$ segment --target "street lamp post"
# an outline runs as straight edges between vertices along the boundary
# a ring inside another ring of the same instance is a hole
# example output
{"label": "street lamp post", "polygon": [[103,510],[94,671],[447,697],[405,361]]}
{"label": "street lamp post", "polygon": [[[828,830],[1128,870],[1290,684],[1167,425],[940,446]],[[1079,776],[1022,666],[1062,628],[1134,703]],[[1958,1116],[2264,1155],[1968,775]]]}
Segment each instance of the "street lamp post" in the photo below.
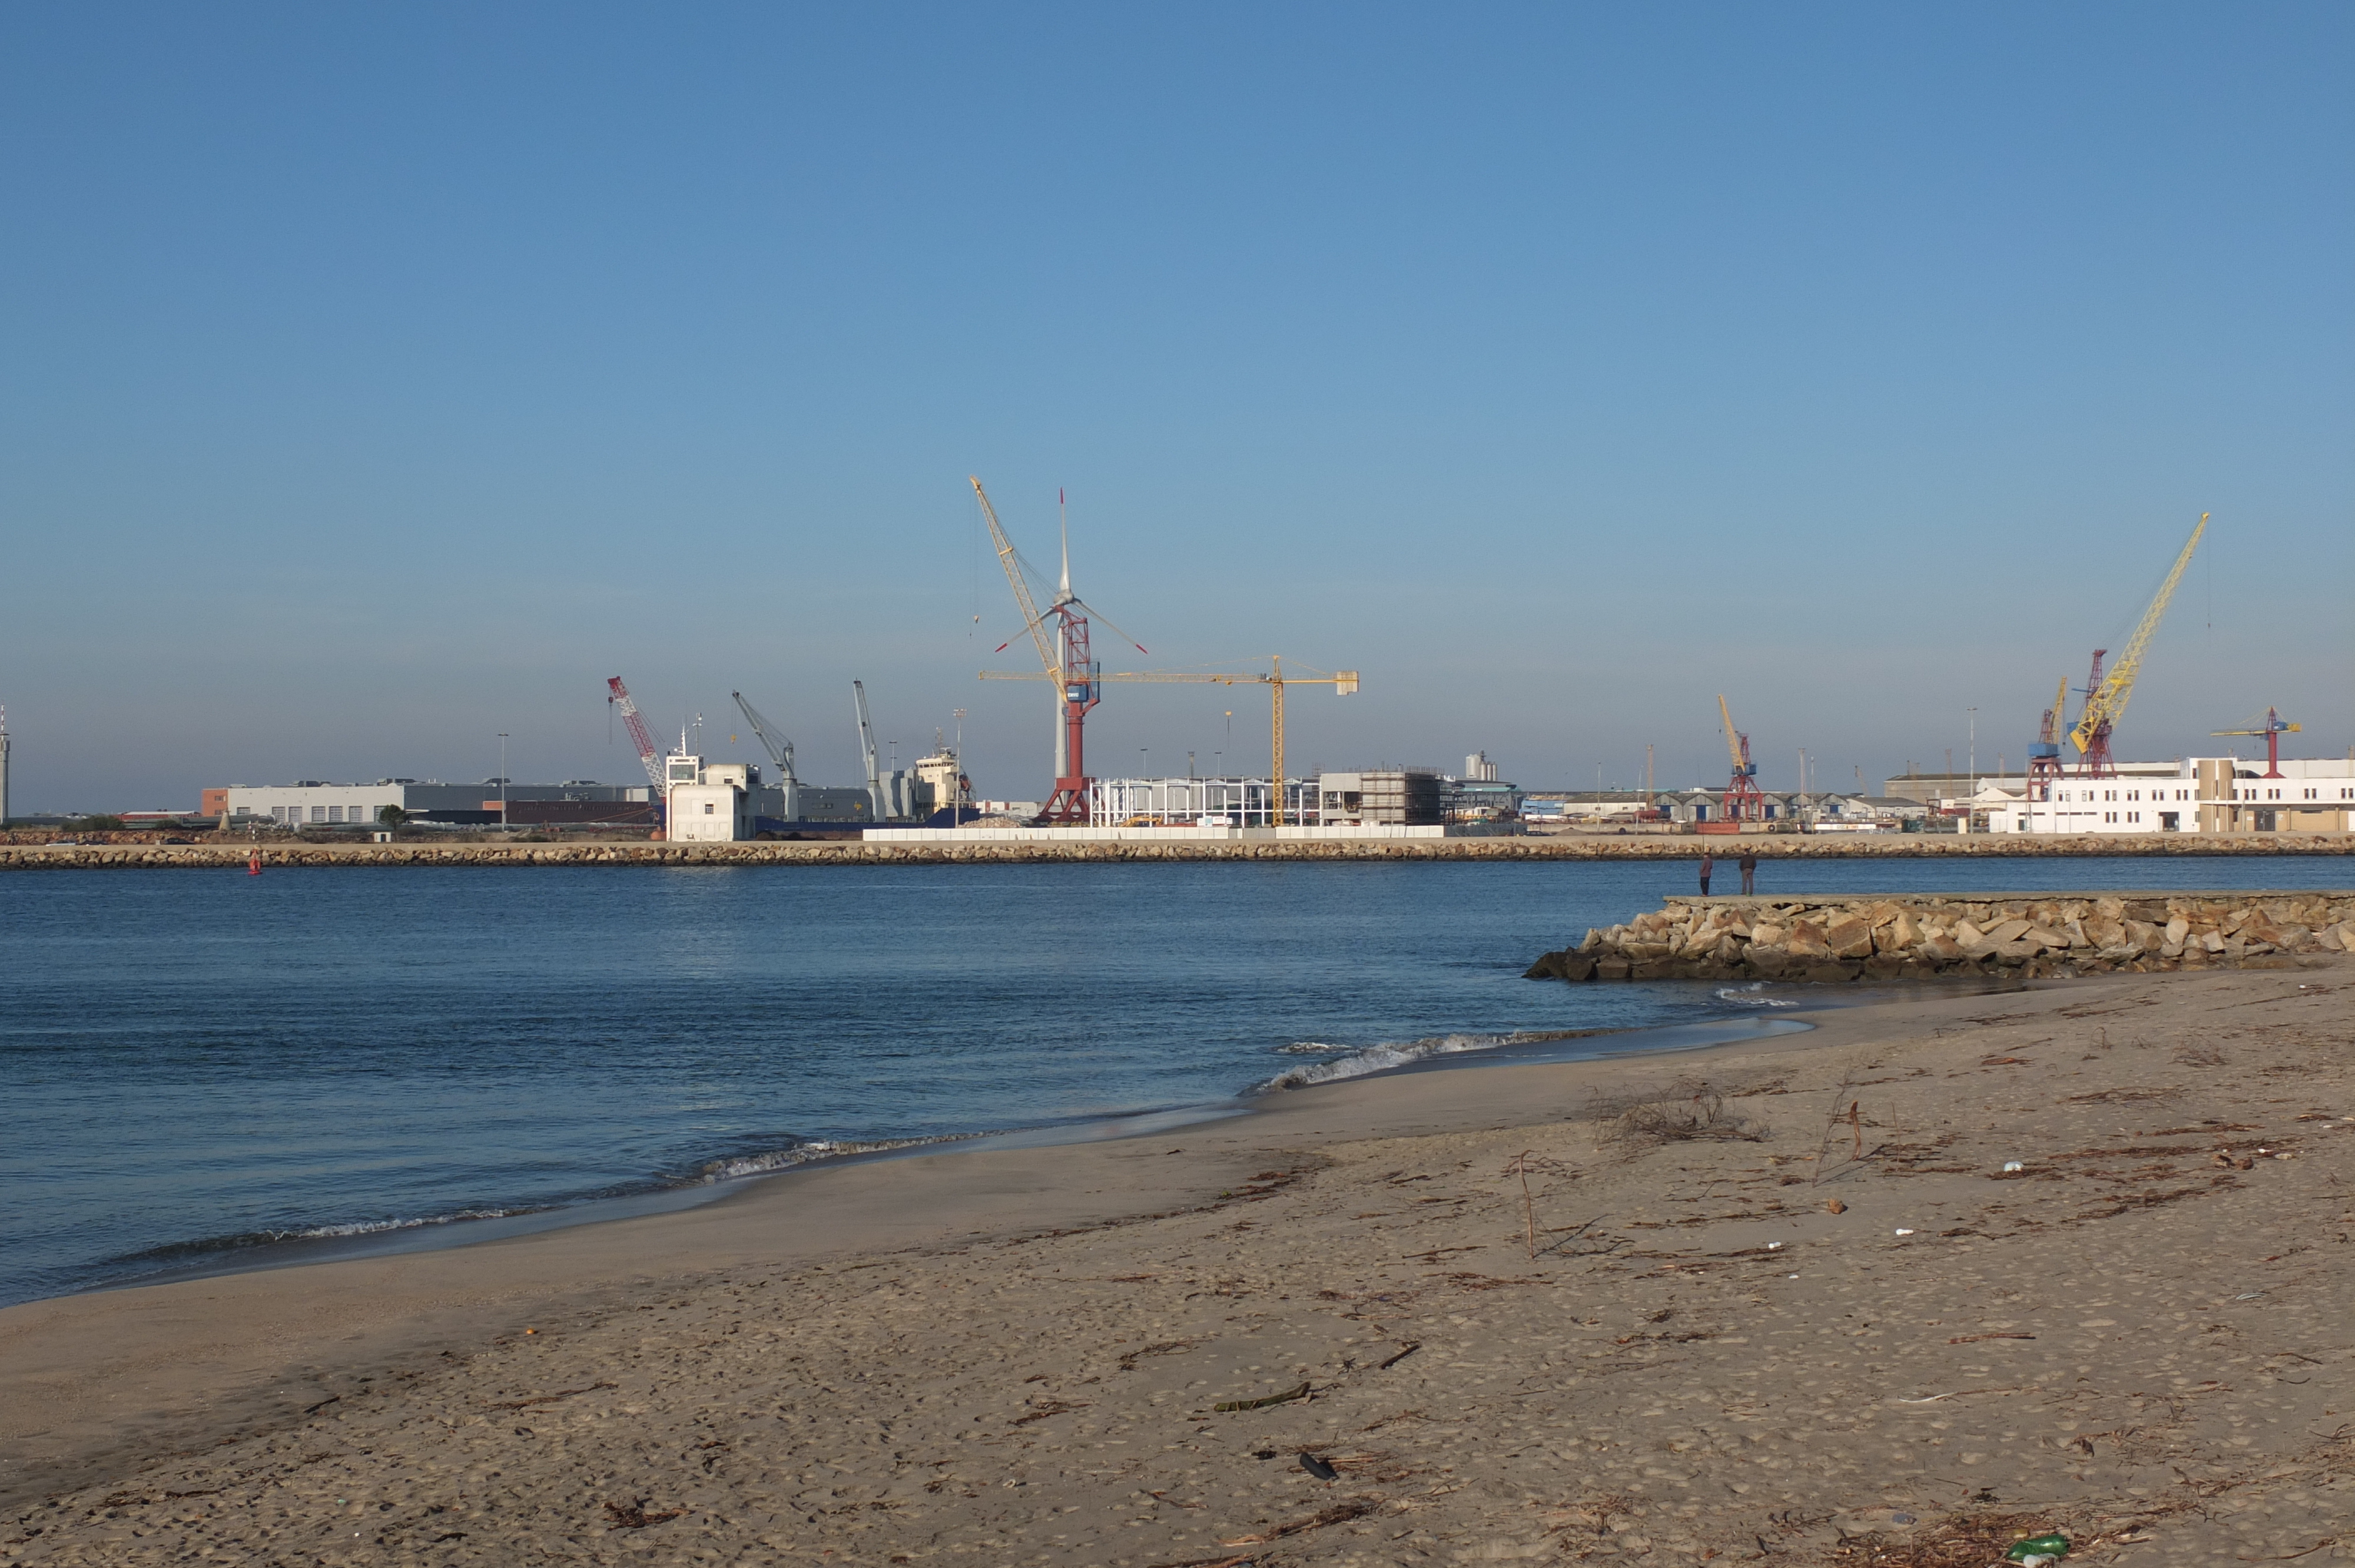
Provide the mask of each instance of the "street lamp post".
{"label": "street lamp post", "polygon": [[508,732],[499,732],[498,736],[501,742],[500,785],[501,789],[500,810],[500,824],[503,830],[508,825],[508,780],[507,748]]}
{"label": "street lamp post", "polygon": [[964,820],[961,813],[964,803],[963,781],[967,776],[964,764],[962,744],[962,722],[968,711],[961,707],[953,709],[955,730],[954,770],[951,781],[952,825],[962,825]]}

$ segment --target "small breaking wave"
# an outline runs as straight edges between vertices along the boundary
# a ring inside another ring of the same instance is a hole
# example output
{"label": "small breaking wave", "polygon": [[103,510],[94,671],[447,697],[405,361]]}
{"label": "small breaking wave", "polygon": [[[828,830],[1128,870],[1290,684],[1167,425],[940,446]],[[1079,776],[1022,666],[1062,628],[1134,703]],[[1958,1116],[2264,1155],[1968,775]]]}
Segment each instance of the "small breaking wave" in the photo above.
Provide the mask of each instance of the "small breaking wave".
{"label": "small breaking wave", "polygon": [[1713,994],[1718,1000],[1733,1005],[1774,1008],[1795,1008],[1800,1005],[1796,1001],[1764,995],[1764,981],[1756,981],[1745,987],[1729,987],[1717,990]]}
{"label": "small breaking wave", "polygon": [[1303,1054],[1303,1046],[1313,1046],[1317,1052],[1346,1051],[1349,1054],[1290,1068],[1255,1086],[1253,1093],[1281,1092],[1392,1070],[1435,1056],[1479,1052],[1532,1038],[1548,1038],[1551,1035],[1449,1033],[1445,1035],[1354,1049],[1309,1043],[1281,1048],[1287,1053]]}
{"label": "small breaking wave", "polygon": [[1304,1041],[1295,1043],[1276,1048],[1278,1054],[1311,1055],[1318,1055],[1350,1051],[1351,1047],[1341,1044],[1315,1041]]}
{"label": "small breaking wave", "polygon": [[254,1247],[291,1242],[338,1239],[450,1224],[466,1221],[495,1219],[542,1212],[551,1205],[471,1208],[441,1214],[261,1229],[165,1245],[120,1255],[112,1262],[156,1264],[197,1258]]}
{"label": "small breaking wave", "polygon": [[963,1141],[992,1136],[986,1131],[896,1139],[864,1140],[810,1140],[774,1150],[710,1160],[698,1169],[689,1182],[707,1184],[787,1170],[815,1160]]}

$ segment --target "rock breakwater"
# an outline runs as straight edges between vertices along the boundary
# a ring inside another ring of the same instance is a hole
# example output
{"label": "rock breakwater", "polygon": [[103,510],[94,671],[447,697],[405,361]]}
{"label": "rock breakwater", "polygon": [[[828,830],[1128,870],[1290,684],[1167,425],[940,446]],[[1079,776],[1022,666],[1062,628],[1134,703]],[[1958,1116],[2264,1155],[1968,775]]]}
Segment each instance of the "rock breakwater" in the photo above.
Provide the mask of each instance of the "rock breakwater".
{"label": "rock breakwater", "polygon": [[1971,975],[2036,978],[2293,962],[2297,955],[2355,952],[2355,891],[2259,893],[2098,893],[2018,895],[1995,895],[1780,900],[1766,897],[1668,898],[1662,909],[1605,929],[1590,929],[1578,946],[1541,955],[1526,978],[1572,980],[1682,979],[1841,982],[1861,979],[1920,979]]}

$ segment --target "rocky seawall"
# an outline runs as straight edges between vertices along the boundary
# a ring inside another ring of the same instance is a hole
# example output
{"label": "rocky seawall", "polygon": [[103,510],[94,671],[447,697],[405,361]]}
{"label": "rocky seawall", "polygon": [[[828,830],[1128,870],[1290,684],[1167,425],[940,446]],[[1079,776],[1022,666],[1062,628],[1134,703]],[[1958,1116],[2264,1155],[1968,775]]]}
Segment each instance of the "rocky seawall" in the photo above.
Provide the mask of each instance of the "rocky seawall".
{"label": "rocky seawall", "polygon": [[2131,971],[2287,964],[2298,955],[2355,953],[2355,891],[2171,894],[2144,893],[1779,900],[1764,897],[1668,898],[1661,910],[1605,929],[1590,929],[1579,946],[1541,955],[1524,978],[1570,980],[1680,979],[1842,982],[1861,979],[1919,979],[1975,975],[2029,979]]}
{"label": "rocky seawall", "polygon": [[[260,846],[266,867],[329,865],[449,866],[1032,863],[1045,862],[1697,860],[1705,851],[1724,858],[1730,847],[1754,851],[1763,863],[1781,860],[2028,856],[2355,854],[2355,835],[2276,834],[2225,838],[2187,834],[2051,837],[1975,835],[1765,835],[1739,842],[1663,835],[1461,838],[1433,840],[1313,842],[894,843],[847,841],[673,843],[640,840],[524,842],[403,841],[388,843],[266,841]],[[177,843],[113,842],[65,844],[0,843],[0,869],[221,868],[244,863],[254,845],[237,840]]]}

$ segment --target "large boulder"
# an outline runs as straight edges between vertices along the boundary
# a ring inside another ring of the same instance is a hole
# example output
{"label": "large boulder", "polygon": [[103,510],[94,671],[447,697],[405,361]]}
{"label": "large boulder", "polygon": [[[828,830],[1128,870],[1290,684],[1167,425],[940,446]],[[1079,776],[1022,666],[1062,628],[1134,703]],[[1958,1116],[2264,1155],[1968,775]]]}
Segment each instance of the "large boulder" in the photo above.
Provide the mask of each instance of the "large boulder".
{"label": "large boulder", "polygon": [[1827,929],[1824,940],[1832,957],[1844,959],[1859,959],[1870,957],[1875,948],[1871,926],[1863,918],[1847,917],[1836,921]]}
{"label": "large boulder", "polygon": [[1830,957],[1830,949],[1822,928],[1810,920],[1801,918],[1794,923],[1784,946],[1794,958],[1804,959],[1825,959]]}

